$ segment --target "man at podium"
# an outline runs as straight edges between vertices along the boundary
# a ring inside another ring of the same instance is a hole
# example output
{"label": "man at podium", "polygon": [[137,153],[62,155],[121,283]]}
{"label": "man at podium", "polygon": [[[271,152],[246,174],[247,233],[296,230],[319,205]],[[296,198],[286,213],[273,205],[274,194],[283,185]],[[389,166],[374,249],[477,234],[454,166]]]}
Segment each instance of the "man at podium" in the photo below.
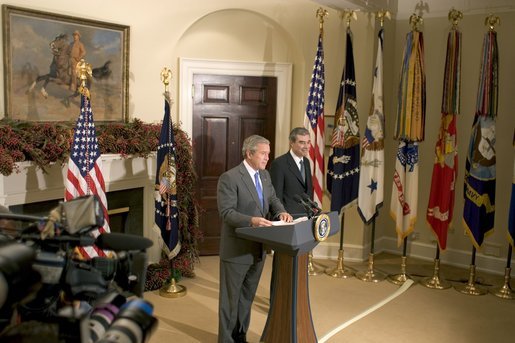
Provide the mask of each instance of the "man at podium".
{"label": "man at podium", "polygon": [[219,326],[218,343],[246,342],[246,335],[250,322],[251,307],[257,288],[265,260],[265,252],[261,243],[239,238],[235,234],[235,228],[252,226],[256,227],[271,226],[272,222],[265,218],[292,222],[292,216],[286,212],[281,202],[277,197],[268,172],[265,168],[269,159],[270,149],[270,143],[266,138],[256,135],[251,135],[244,140],[242,150],[243,162],[221,175],[218,182],[217,192],[218,210],[223,222],[220,244],[220,281],[219,304]]}

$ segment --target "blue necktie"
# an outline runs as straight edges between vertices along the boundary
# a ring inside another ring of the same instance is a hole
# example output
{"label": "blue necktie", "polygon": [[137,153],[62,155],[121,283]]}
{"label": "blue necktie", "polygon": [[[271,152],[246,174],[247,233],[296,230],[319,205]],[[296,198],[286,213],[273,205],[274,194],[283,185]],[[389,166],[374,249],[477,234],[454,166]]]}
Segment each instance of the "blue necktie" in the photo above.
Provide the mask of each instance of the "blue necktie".
{"label": "blue necktie", "polygon": [[254,176],[255,180],[255,184],[257,193],[261,204],[261,208],[265,207],[264,206],[264,202],[262,188],[260,183],[259,172],[256,172]]}

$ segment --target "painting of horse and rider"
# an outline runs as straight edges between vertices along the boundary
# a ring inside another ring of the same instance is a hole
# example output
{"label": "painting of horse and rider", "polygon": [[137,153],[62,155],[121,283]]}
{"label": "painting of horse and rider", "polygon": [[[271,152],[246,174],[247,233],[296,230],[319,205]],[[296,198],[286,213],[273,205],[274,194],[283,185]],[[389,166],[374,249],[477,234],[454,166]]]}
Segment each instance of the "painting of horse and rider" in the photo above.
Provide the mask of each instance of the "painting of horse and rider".
{"label": "painting of horse and rider", "polygon": [[36,11],[4,5],[2,9],[4,13],[4,37],[8,36],[4,48],[4,59],[7,70],[5,74],[6,116],[13,119],[37,121],[75,121],[80,110],[80,97],[78,91],[79,82],[75,67],[82,59],[92,66],[92,78],[89,84],[93,111],[97,121],[123,121],[127,119],[128,85],[128,55],[129,27]]}

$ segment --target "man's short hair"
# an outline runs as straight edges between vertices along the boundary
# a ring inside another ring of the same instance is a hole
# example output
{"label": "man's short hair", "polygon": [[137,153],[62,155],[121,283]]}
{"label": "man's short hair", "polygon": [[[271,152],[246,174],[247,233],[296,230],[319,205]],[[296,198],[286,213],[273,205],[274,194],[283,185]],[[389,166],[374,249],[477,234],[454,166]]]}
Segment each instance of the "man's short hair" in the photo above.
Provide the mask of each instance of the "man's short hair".
{"label": "man's short hair", "polygon": [[251,135],[244,140],[242,148],[242,155],[245,160],[246,156],[246,152],[249,151],[253,154],[257,149],[257,145],[260,144],[266,144],[270,145],[270,141],[267,139],[261,136],[257,135]]}
{"label": "man's short hair", "polygon": [[289,137],[289,141],[292,143],[296,142],[297,138],[298,135],[305,136],[305,135],[309,135],[309,131],[306,128],[302,127],[295,127],[290,133]]}

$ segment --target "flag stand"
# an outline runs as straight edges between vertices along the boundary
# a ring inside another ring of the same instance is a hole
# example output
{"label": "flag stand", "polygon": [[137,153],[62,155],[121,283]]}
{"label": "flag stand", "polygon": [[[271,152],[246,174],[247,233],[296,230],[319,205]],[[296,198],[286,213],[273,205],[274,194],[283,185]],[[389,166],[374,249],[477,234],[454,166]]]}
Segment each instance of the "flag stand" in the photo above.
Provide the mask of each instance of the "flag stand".
{"label": "flag stand", "polygon": [[489,291],[496,296],[501,298],[508,299],[515,299],[515,293],[511,288],[510,283],[511,275],[510,277],[511,269],[511,264],[512,248],[511,244],[509,244],[508,249],[507,266],[506,264],[504,279],[504,284],[500,288],[496,288]]}
{"label": "flag stand", "polygon": [[308,254],[308,275],[311,276],[315,276],[320,274],[324,271],[322,269],[315,267],[314,263],[313,262],[313,254],[311,250]]}
{"label": "flag stand", "polygon": [[336,278],[350,278],[355,274],[349,268],[345,269],[344,267],[343,258],[344,257],[343,246],[344,221],[345,214],[343,211],[341,220],[340,241],[340,248],[339,246],[337,265],[335,268],[325,270],[325,273],[330,276]]}
{"label": "flag stand", "polygon": [[392,275],[388,275],[387,280],[392,283],[397,285],[401,285],[409,279],[411,279],[411,278],[406,272],[406,262],[407,258],[406,254],[407,246],[407,237],[404,238],[403,249],[403,254],[401,258],[401,273],[399,274]]}
{"label": "flag stand", "polygon": [[163,285],[159,291],[160,296],[170,298],[177,298],[185,296],[187,293],[187,291],[186,287],[181,285],[177,284],[175,278],[172,277],[170,281],[164,285]]}
{"label": "flag stand", "polygon": [[433,276],[425,278],[419,282],[423,285],[428,288],[441,290],[450,288],[451,284],[445,280],[440,278],[439,271],[440,273],[440,249],[437,243],[436,250],[436,255],[434,261],[434,265]]}
{"label": "flag stand", "polygon": [[357,272],[356,275],[357,278],[363,281],[370,282],[378,282],[382,281],[386,278],[385,274],[380,272],[374,271],[374,252],[375,234],[375,230],[376,216],[372,220],[371,241],[371,245],[368,262],[368,269],[366,272],[364,271]]}
{"label": "flag stand", "polygon": [[476,286],[475,281],[476,272],[475,274],[476,267],[475,265],[476,249],[474,245],[473,247],[472,254],[472,258],[470,268],[469,280],[468,280],[467,284],[455,286],[455,289],[461,293],[471,295],[483,295],[487,293],[487,290],[481,287]]}
{"label": "flag stand", "polygon": [[[165,106],[165,118],[163,121],[163,126],[162,131],[166,129],[168,133],[167,145],[168,155],[166,159],[168,164],[166,167],[166,175],[171,179],[167,181],[170,184],[174,184],[175,180],[170,176],[175,174],[175,166],[171,164],[174,163],[175,159],[172,153],[173,141],[172,136],[173,138],[172,131],[173,132],[169,109],[171,105],[172,101],[170,96],[168,87],[172,77],[172,73],[170,69],[166,67],[164,67],[159,75],[164,86]],[[172,262],[170,260],[170,264],[172,275],[169,281],[163,285],[159,291],[160,296],[170,298],[177,298],[185,296],[187,292],[186,286],[178,285],[173,275],[174,270]],[[158,161],[157,174],[161,168],[159,166],[159,148],[158,151]],[[167,210],[168,221],[170,221],[171,215]],[[180,247],[180,236],[178,246]],[[168,127],[165,126],[167,121]]]}

